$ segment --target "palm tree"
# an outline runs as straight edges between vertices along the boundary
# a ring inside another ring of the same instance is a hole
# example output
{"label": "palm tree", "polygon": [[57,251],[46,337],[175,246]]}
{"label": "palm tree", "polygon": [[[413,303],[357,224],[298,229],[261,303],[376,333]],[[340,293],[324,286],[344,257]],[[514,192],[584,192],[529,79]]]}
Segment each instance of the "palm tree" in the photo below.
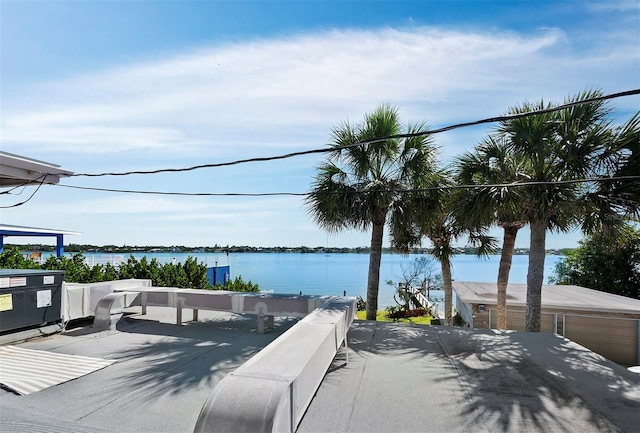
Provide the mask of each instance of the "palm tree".
{"label": "palm tree", "polygon": [[451,260],[455,252],[452,242],[458,238],[461,232],[457,226],[452,214],[443,209],[436,215],[437,217],[423,227],[423,232],[429,239],[433,246],[429,252],[440,264],[442,277],[444,296],[444,311],[445,315],[444,320],[446,325],[452,325],[452,280]]}
{"label": "palm tree", "polygon": [[525,163],[510,151],[503,136],[490,136],[481,142],[474,151],[465,153],[457,159],[458,182],[462,185],[480,185],[476,188],[460,190],[456,206],[457,217],[471,227],[491,225],[495,223],[504,230],[503,242],[497,280],[497,329],[507,329],[506,302],[507,289],[517,233],[525,224],[526,218],[520,205],[522,190],[503,186],[491,186],[481,187],[481,185],[497,185],[510,183],[522,178],[525,168]]}
{"label": "palm tree", "polygon": [[[504,135],[511,151],[527,161],[527,180],[540,183],[522,187],[523,197],[521,204],[531,229],[527,286],[526,331],[539,332],[541,312],[541,288],[543,284],[546,237],[547,230],[567,231],[581,222],[585,211],[584,201],[586,192],[583,184],[570,182],[590,177],[606,149],[610,138],[610,130],[607,118],[610,111],[603,101],[574,106],[570,108],[503,121],[498,128],[498,133]],[[552,107],[541,101],[535,104],[525,103],[511,110],[512,114],[525,113]],[[565,101],[570,103],[601,96],[600,91],[585,91]],[[602,221],[606,222],[606,215],[601,213]]]}
{"label": "palm tree", "polygon": [[[434,173],[436,148],[432,137],[428,135],[405,138],[377,138],[397,135],[403,132],[397,108],[384,104],[366,115],[362,123],[355,125],[345,122],[332,130],[332,149],[327,160],[319,166],[311,191],[306,200],[310,212],[319,226],[331,233],[348,229],[371,230],[370,258],[367,289],[367,301],[366,320],[375,320],[377,311],[381,255],[385,224],[389,223],[394,233],[393,226],[405,223],[415,217],[420,210],[428,209],[438,191],[424,190],[431,186]],[[424,123],[406,128],[409,134],[425,129]]]}
{"label": "palm tree", "polygon": [[[600,182],[594,192],[588,196],[588,202],[607,202],[610,206],[610,210],[619,214],[624,218],[638,221],[640,217],[640,179],[636,176],[640,176],[640,112],[638,112],[626,123],[613,131],[608,149],[603,156],[603,171],[599,174],[603,177],[609,176],[622,179]],[[590,221],[586,220],[586,225],[590,226]]]}
{"label": "palm tree", "polygon": [[392,237],[393,246],[400,251],[407,251],[409,247],[419,245],[423,237],[427,237],[433,245],[428,253],[440,263],[445,305],[445,325],[452,325],[452,268],[451,259],[455,253],[454,242],[466,236],[470,245],[478,248],[477,253],[479,257],[488,255],[494,251],[495,245],[495,240],[486,234],[484,227],[470,227],[462,222],[453,210],[457,199],[457,193],[452,189],[454,185],[451,174],[448,169],[443,169],[434,173],[433,182],[441,193],[434,197],[435,200],[427,212],[412,215],[403,221],[393,224],[394,231]]}

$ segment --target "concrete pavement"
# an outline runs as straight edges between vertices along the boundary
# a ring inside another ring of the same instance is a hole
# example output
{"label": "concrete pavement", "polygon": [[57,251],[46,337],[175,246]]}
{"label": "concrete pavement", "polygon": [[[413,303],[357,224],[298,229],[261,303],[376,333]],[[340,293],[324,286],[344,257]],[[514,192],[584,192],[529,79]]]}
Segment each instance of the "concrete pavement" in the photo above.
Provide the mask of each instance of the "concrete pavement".
{"label": "concrete pavement", "polygon": [[[298,428],[300,433],[343,432],[621,432],[640,433],[640,376],[576,344],[555,335],[410,325],[356,321],[349,332],[348,347],[339,352]],[[115,332],[94,332],[88,327],[20,343],[19,347],[117,360],[112,366],[30,395],[20,396],[0,390],[0,430],[20,432],[48,431],[57,432],[192,432],[200,410],[213,388],[226,374],[239,366],[295,323],[297,319],[277,319],[275,330],[263,335],[255,333],[256,317],[201,310],[200,321],[176,325],[174,309],[150,307],[147,315],[131,314],[120,321]]]}
{"label": "concrete pavement", "polygon": [[296,322],[294,319],[277,319],[275,330],[262,335],[256,334],[256,317],[202,310],[199,322],[189,322],[181,326],[175,325],[175,312],[174,308],[150,307],[147,316],[136,314],[120,320],[116,332],[95,332],[89,327],[77,328],[66,333],[28,341],[18,346],[31,349],[117,360],[115,364],[101,370],[30,395],[18,396],[0,389],[0,430],[25,432],[44,431],[92,431],[169,433],[192,432],[201,409],[212,389],[227,373],[234,370]]}
{"label": "concrete pavement", "polygon": [[326,376],[298,429],[299,433],[340,432],[583,432],[624,432],[635,433],[640,431],[640,377],[588,350],[554,334],[477,330],[382,323],[357,322],[352,326],[349,336],[349,362],[345,365],[345,354],[334,363],[334,368]]}

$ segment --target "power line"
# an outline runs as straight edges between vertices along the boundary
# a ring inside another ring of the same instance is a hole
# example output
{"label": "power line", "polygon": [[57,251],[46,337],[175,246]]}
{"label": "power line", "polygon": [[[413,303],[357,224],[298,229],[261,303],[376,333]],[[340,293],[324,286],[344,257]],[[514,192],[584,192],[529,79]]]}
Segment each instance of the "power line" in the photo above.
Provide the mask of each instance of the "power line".
{"label": "power line", "polygon": [[[408,138],[440,133],[460,128],[488,123],[507,121],[524,117],[543,114],[590,103],[632,95],[640,94],[640,88],[628,91],[605,95],[534,111],[482,119],[477,121],[455,124],[436,129],[421,131],[413,133],[399,134],[381,137],[355,143],[346,146],[317,149],[290,153],[276,156],[244,159],[221,163],[204,164],[185,168],[171,168],[146,171],[134,171],[114,173],[79,173],[71,176],[101,177],[106,176],[123,176],[137,174],[155,174],[167,172],[183,172],[206,168],[212,168],[235,165],[252,162],[259,162],[276,160],[311,154],[333,152],[392,139]],[[242,193],[197,193],[154,191],[88,187],[54,184],[56,186],[77,189],[107,192],[138,194],[181,196],[253,197],[280,196],[309,196],[311,192],[298,193],[292,192]],[[417,192],[441,189],[442,190],[496,187],[517,187],[537,185],[555,185],[588,182],[599,182],[629,180],[639,180],[640,176],[625,176],[621,177],[596,178],[549,182],[518,182],[499,184],[442,186],[420,189],[396,190],[376,191],[380,192]],[[32,198],[46,180],[46,176],[42,176],[18,186],[2,194],[8,193],[22,186],[26,186],[34,180],[41,179],[40,184],[27,200],[10,206],[0,207],[5,208],[17,207],[26,203]],[[353,193],[369,193],[372,191],[354,191]]]}
{"label": "power line", "polygon": [[[495,184],[478,184],[438,186],[414,189],[395,189],[368,191],[352,191],[351,194],[364,194],[384,192],[406,193],[415,192],[424,192],[438,190],[472,189],[491,188],[509,188],[531,186],[544,186],[597,182],[626,181],[636,181],[640,180],[640,175],[636,176],[623,176],[579,179],[559,181],[543,181],[518,182]],[[331,195],[344,194],[344,192],[278,192],[256,193],[218,193],[202,192],[198,193],[180,192],[171,192],[140,190],[118,189],[54,184],[54,186],[76,189],[106,192],[125,193],[148,195],[189,196],[239,197],[257,197],[280,196],[298,196],[302,197],[314,194],[322,194]]]}
{"label": "power line", "polygon": [[141,175],[177,172],[184,172],[207,168],[215,168],[255,162],[262,162],[285,159],[300,156],[313,154],[335,152],[339,150],[366,145],[388,140],[402,138],[409,138],[440,133],[460,128],[490,123],[507,121],[530,116],[544,114],[586,104],[632,95],[640,94],[640,89],[635,89],[573,102],[545,109],[483,119],[476,121],[454,124],[440,128],[410,133],[390,135],[363,141],[344,146],[308,150],[267,157],[257,157],[218,163],[203,164],[184,168],[167,168],[163,169],[120,172],[90,173],[76,173],[70,177],[93,177],[116,176]]}
{"label": "power line", "polygon": [[305,196],[310,193],[279,192],[259,193],[212,193],[204,192],[200,193],[178,192],[151,191],[139,190],[117,189],[107,188],[91,187],[75,186],[71,185],[55,184],[55,186],[75,189],[108,192],[125,193],[140,194],[178,196],[231,196],[229,197],[238,196],[252,197],[269,196]]}
{"label": "power line", "polygon": [[43,174],[35,178],[27,180],[20,184],[16,185],[11,188],[10,188],[5,191],[0,191],[0,195],[10,194],[14,191],[20,188],[23,188],[23,190],[16,194],[18,195],[22,194],[22,193],[26,187],[41,179],[46,179],[47,174]]}
{"label": "power line", "polygon": [[[633,95],[640,94],[640,89],[636,89],[627,91],[586,99],[544,109],[495,117],[475,121],[456,124],[436,129],[412,133],[398,134],[386,137],[377,138],[354,144],[353,146],[365,144],[370,144],[388,139],[401,138],[409,138],[432,134],[440,133],[459,128],[489,123],[493,123],[507,121],[535,115],[545,114],[577,106]],[[346,147],[352,147],[351,145]]]}
{"label": "power line", "polygon": [[25,204],[31,200],[35,195],[43,184],[48,175],[46,174],[45,174],[33,180],[35,180],[41,179],[39,185],[27,199],[21,202],[8,206],[0,206],[0,209],[6,209],[11,208],[18,207]]}

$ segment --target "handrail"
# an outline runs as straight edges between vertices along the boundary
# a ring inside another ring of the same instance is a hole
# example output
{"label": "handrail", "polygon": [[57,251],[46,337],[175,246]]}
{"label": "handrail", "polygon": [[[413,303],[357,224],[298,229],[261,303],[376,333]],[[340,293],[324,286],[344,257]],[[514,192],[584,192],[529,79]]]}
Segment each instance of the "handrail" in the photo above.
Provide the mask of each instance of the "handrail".
{"label": "handrail", "polygon": [[438,316],[438,304],[430,301],[425,295],[420,288],[414,287],[407,287],[406,290],[413,295],[423,308],[430,308],[435,316]]}

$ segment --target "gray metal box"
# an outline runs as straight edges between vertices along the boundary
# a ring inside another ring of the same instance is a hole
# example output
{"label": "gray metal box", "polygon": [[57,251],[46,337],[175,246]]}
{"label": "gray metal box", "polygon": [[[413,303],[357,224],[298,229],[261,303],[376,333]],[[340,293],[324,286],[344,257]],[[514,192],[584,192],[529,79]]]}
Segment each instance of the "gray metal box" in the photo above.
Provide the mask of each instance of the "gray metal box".
{"label": "gray metal box", "polygon": [[0,269],[0,332],[35,326],[61,321],[62,285],[65,273],[64,271],[22,270],[9,269]]}

